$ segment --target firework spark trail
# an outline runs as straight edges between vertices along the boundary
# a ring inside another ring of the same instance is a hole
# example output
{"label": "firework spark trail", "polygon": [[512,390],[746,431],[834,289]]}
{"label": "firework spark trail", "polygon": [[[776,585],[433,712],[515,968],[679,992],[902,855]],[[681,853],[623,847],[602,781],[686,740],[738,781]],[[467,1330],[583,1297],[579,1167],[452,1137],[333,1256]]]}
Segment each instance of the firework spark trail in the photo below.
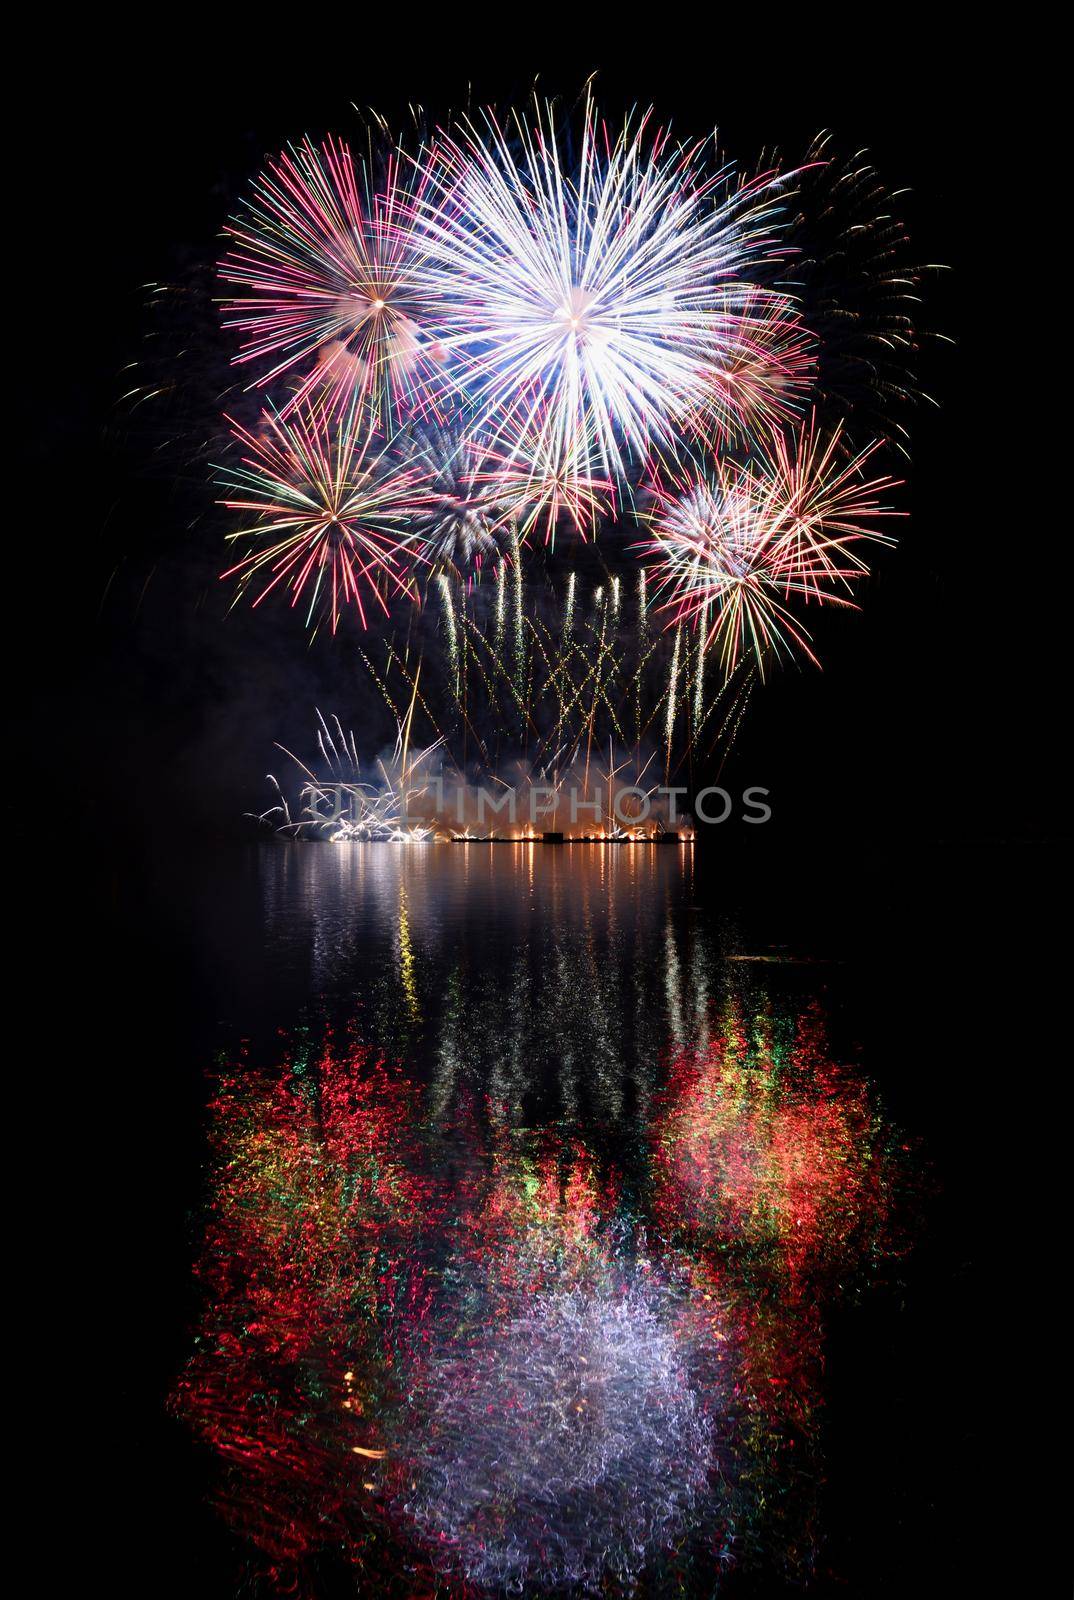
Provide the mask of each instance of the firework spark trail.
{"label": "firework spark trail", "polygon": [[[603,712],[608,718],[613,732],[620,736],[618,709],[610,689],[611,674],[623,665],[618,656],[613,665],[610,655],[604,608],[594,595],[597,622],[586,619],[583,639],[561,654],[554,634],[536,623],[531,624],[531,632],[542,671],[550,684],[560,669],[562,686],[558,706],[555,747],[573,756],[584,743],[588,753],[596,737],[600,737],[598,719]],[[608,676],[603,675],[607,664]]]}
{"label": "firework spark trail", "polygon": [[563,640],[564,646],[568,646],[572,636],[574,627],[577,587],[577,574],[572,571],[568,576],[567,590],[564,609],[563,632]]}
{"label": "firework spark trail", "polygon": [[924,280],[945,270],[936,263],[921,263],[912,252],[899,208],[905,191],[888,191],[865,151],[841,152],[830,130],[815,138],[799,171],[797,204],[788,232],[796,251],[794,273],[805,316],[819,339],[815,390],[826,407],[873,436],[880,436],[908,459],[907,417],[914,403],[932,398],[921,390],[916,367],[924,343],[950,341],[921,327]]}
{"label": "firework spark trail", "polygon": [[681,628],[676,628],[674,639],[673,654],[669,674],[665,728],[665,780],[670,775],[672,751],[677,709],[677,698],[680,652],[682,636]]}
{"label": "firework spark trail", "polygon": [[704,672],[706,652],[706,644],[705,640],[699,640],[698,644],[694,683],[694,693],[692,711],[695,732],[700,728],[704,712]]}
{"label": "firework spark trail", "polygon": [[441,597],[445,629],[448,645],[448,656],[455,686],[455,693],[457,698],[460,690],[460,657],[454,603],[450,580],[446,574],[440,573],[437,578],[437,584]]}
{"label": "firework spark trail", "polygon": [[521,559],[517,533],[513,532],[511,551],[513,641],[516,681],[520,699],[525,697],[525,645],[523,625],[523,577]]}
{"label": "firework spark trail", "polygon": [[[637,581],[637,631],[639,660],[644,656],[648,642],[648,601],[646,568],[642,566],[639,571]],[[643,718],[642,707],[642,682],[640,668],[634,679],[634,717],[635,745],[640,748]]]}
{"label": "firework spark trail", "polygon": [[563,624],[555,680],[555,693],[557,708],[555,743],[558,748],[562,741],[565,705],[564,696],[567,663],[566,656],[571,647],[575,621],[577,586],[577,574],[572,571],[568,576],[567,588],[563,614]]}

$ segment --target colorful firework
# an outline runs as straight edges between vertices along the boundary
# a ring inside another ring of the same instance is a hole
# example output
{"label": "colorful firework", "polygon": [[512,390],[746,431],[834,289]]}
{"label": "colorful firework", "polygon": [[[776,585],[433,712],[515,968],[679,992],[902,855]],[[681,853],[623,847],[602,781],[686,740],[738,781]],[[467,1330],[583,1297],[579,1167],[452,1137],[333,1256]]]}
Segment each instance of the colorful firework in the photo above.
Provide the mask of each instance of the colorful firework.
{"label": "colorful firework", "polygon": [[[778,362],[779,330],[796,319],[791,301],[757,285],[752,273],[774,256],[780,179],[769,173],[737,189],[729,172],[708,167],[709,141],[681,144],[643,118],[612,136],[587,97],[577,161],[566,160],[566,137],[551,108],[537,104],[532,127],[516,114],[504,129],[492,113],[436,140],[414,208],[430,274],[443,296],[443,344],[459,385],[499,445],[509,450],[518,436],[533,433],[558,465],[590,463],[587,476],[622,477],[692,413],[717,411],[729,429],[748,422],[748,391],[733,380],[736,367]],[[777,406],[775,382],[761,385],[769,412]]]}
{"label": "colorful firework", "polygon": [[261,431],[255,435],[235,422],[232,434],[244,453],[239,466],[220,468],[220,484],[229,494],[221,503],[250,521],[228,538],[257,546],[222,575],[237,578],[240,597],[254,589],[256,606],[277,588],[289,593],[292,606],[303,606],[311,623],[324,608],[335,632],[343,605],[354,604],[364,627],[367,623],[363,594],[387,614],[389,598],[413,590],[413,564],[423,558],[415,542],[413,518],[426,497],[418,468],[400,466],[354,406],[337,425],[323,409],[304,403],[288,415],[263,414]]}
{"label": "colorful firework", "polygon": [[886,477],[866,481],[861,471],[877,447],[873,446],[848,461],[840,449],[841,431],[821,439],[812,419],[791,436],[776,436],[770,456],[739,464],[712,457],[705,468],[683,467],[667,481],[652,481],[651,536],[638,547],[652,568],[670,628],[689,622],[700,630],[702,651],[715,650],[726,676],[732,675],[744,655],[751,655],[762,679],[771,658],[791,654],[796,648],[816,662],[809,635],[786,604],[792,597],[822,605],[851,606],[849,584],[869,571],[854,546],[861,541],[892,542],[875,524],[893,514],[877,498],[896,482]]}
{"label": "colorful firework", "polygon": [[863,470],[881,447],[877,440],[853,455],[847,447],[841,423],[826,435],[818,430],[815,413],[794,431],[774,435],[771,452],[756,476],[771,487],[769,501],[773,514],[778,512],[782,534],[789,547],[789,564],[802,575],[826,569],[829,582],[869,571],[853,547],[861,541],[891,545],[894,539],[878,530],[886,518],[904,515],[883,504],[881,498],[901,482],[888,475],[867,479]]}
{"label": "colorful firework", "polygon": [[317,747],[324,768],[320,776],[284,746],[276,746],[296,764],[303,778],[294,812],[280,783],[272,773],[267,776],[278,798],[276,803],[256,818],[287,837],[323,837],[334,843],[363,842],[424,843],[433,836],[434,829],[414,816],[416,799],[427,791],[430,764],[436,756],[440,741],[420,750],[409,749],[409,724],[398,723],[395,750],[375,761],[367,773],[361,766],[353,732],[345,732],[337,716],[327,720],[317,711]]}
{"label": "colorful firework", "polygon": [[710,375],[710,387],[682,423],[681,434],[714,450],[765,439],[799,409],[804,398],[812,389],[816,371],[816,340],[792,311],[787,297],[773,296],[770,291],[756,291],[745,297],[740,315],[750,331],[750,338],[730,339]]}
{"label": "colorful firework", "polygon": [[587,796],[609,748],[623,787],[653,785],[730,746],[751,689],[753,670],[747,663],[728,676],[704,673],[705,635],[681,630],[681,637],[651,627],[644,568],[639,568],[631,592],[616,579],[584,585],[568,570],[565,585],[534,590],[524,579],[516,543],[509,565],[499,563],[493,582],[476,587],[447,572],[440,573],[429,600],[405,637],[394,636],[361,656],[389,710],[392,726],[410,716],[417,738],[426,743],[442,739],[446,762],[455,772],[497,781],[510,770],[556,789],[561,779]]}
{"label": "colorful firework", "polygon": [[559,526],[586,539],[595,533],[603,519],[613,512],[616,488],[609,478],[593,476],[593,452],[583,448],[580,457],[556,457],[538,430],[525,432],[508,447],[488,446],[486,464],[488,478],[502,504],[508,508],[521,545],[540,533],[546,545],[553,546]]}
{"label": "colorful firework", "polygon": [[388,429],[424,403],[430,378],[440,375],[442,352],[433,328],[430,279],[421,275],[421,248],[413,233],[414,205],[422,190],[421,176],[394,152],[382,159],[379,180],[373,176],[373,158],[355,161],[345,142],[329,138],[320,148],[307,139],[272,162],[227,230],[232,244],[219,269],[231,292],[224,303],[226,324],[244,336],[239,362],[263,365],[260,385],[285,376],[295,383],[298,398],[314,394],[346,409],[357,399]]}
{"label": "colorful firework", "polygon": [[417,524],[427,561],[433,570],[447,566],[464,573],[497,556],[508,537],[506,527],[510,515],[499,480],[489,469],[487,451],[478,437],[457,423],[440,426],[418,426],[409,431],[402,446],[403,458],[413,464],[427,488],[425,504]]}
{"label": "colorful firework", "polygon": [[611,486],[607,481],[591,479],[573,465],[555,464],[542,443],[531,436],[520,438],[508,453],[498,448],[480,432],[457,421],[433,426],[415,425],[400,438],[401,459],[416,467],[426,488],[425,503],[415,521],[431,570],[451,569],[461,575],[476,573],[496,557],[519,561],[521,548],[533,534],[542,533],[546,543],[553,544],[557,527],[562,525],[585,538],[611,504]]}

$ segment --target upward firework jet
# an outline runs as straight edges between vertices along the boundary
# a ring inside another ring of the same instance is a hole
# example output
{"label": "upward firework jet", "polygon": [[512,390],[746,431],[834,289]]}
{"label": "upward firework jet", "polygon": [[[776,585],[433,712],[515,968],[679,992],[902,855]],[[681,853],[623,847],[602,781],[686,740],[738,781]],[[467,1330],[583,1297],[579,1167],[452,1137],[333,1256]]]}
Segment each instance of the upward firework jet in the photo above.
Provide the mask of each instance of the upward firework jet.
{"label": "upward firework jet", "polygon": [[607,794],[613,785],[600,766],[615,751],[616,787],[655,785],[664,774],[681,773],[696,759],[729,747],[750,685],[750,669],[706,673],[703,640],[692,640],[682,626],[663,631],[649,627],[645,583],[626,593],[616,579],[594,586],[582,583],[572,570],[562,585],[534,594],[523,578],[517,550],[510,564],[501,561],[491,582],[471,586],[447,571],[438,574],[420,619],[404,642],[397,636],[362,658],[394,721],[412,715],[416,738],[441,739],[452,769],[498,782],[506,772],[556,786],[570,774],[575,788],[588,794],[599,780]]}
{"label": "upward firework jet", "polygon": [[305,403],[288,417],[265,414],[257,435],[234,423],[234,438],[244,453],[240,465],[221,468],[220,482],[227,496],[221,503],[242,515],[247,524],[230,538],[257,546],[222,575],[239,579],[239,594],[254,590],[258,605],[274,590],[283,589],[311,621],[325,608],[335,632],[343,605],[353,603],[365,627],[367,600],[387,613],[389,597],[412,590],[412,563],[422,557],[414,545],[413,513],[424,504],[426,493],[418,467],[399,467],[353,406],[336,426],[324,411]]}
{"label": "upward firework jet", "polygon": [[303,779],[294,811],[276,775],[268,774],[278,801],[256,818],[273,826],[277,832],[295,837],[305,834],[339,843],[364,842],[422,843],[432,836],[433,829],[413,816],[416,798],[425,794],[430,765],[438,753],[439,741],[423,749],[412,749],[409,742],[409,722],[398,723],[394,750],[371,765],[367,772],[361,764],[353,732],[345,731],[337,716],[328,720],[317,711],[317,746],[319,758],[312,767],[281,745],[276,746],[298,767]]}

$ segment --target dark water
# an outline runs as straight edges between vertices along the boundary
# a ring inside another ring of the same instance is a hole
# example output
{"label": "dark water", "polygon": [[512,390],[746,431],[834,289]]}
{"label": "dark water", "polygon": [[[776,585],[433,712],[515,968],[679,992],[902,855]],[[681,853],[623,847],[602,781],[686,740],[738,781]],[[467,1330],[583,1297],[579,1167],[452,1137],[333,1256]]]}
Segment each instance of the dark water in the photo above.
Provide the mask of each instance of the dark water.
{"label": "dark water", "polygon": [[116,1368],[132,1594],[150,1569],[158,1594],[565,1592],[886,1594],[962,1582],[983,1563],[982,1346],[996,1238],[986,1184],[1003,1131],[981,1051],[999,1049],[1017,883],[1037,863],[977,854],[796,873],[791,862],[717,862],[681,848],[296,846],[162,857],[111,873],[113,933],[127,960],[108,970],[121,1011],[102,1181],[124,1247],[102,1266]]}

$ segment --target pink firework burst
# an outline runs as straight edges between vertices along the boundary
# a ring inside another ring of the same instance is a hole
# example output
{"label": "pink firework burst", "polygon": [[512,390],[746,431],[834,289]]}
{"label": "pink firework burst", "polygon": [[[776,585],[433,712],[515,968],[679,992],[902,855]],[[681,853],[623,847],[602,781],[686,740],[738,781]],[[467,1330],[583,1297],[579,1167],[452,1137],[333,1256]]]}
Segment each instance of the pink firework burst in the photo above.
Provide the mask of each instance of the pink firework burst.
{"label": "pink firework burst", "polygon": [[403,416],[428,407],[430,379],[440,376],[442,353],[433,326],[430,295],[435,293],[434,281],[421,272],[422,248],[413,230],[413,208],[425,182],[417,168],[402,165],[395,153],[384,160],[382,182],[375,183],[368,162],[355,161],[347,144],[329,137],[319,148],[308,139],[282,153],[256,181],[244,207],[226,228],[231,244],[219,270],[230,291],[224,303],[225,325],[239,330],[244,342],[237,362],[264,364],[256,383],[264,385],[287,374],[301,398],[315,394],[334,408],[345,410],[356,398],[390,431]]}
{"label": "pink firework burst", "polygon": [[769,660],[800,651],[816,663],[808,632],[791,608],[791,601],[852,607],[851,584],[869,571],[857,547],[864,541],[892,543],[877,523],[898,513],[882,505],[879,497],[897,481],[886,477],[866,480],[863,470],[876,445],[850,459],[840,451],[841,429],[822,439],[812,419],[793,434],[776,436],[771,453],[744,466],[714,458],[702,469],[691,465],[650,486],[649,538],[638,547],[651,560],[658,593],[671,626],[689,622],[704,630],[704,647],[715,651],[726,676],[749,654],[763,679]]}

